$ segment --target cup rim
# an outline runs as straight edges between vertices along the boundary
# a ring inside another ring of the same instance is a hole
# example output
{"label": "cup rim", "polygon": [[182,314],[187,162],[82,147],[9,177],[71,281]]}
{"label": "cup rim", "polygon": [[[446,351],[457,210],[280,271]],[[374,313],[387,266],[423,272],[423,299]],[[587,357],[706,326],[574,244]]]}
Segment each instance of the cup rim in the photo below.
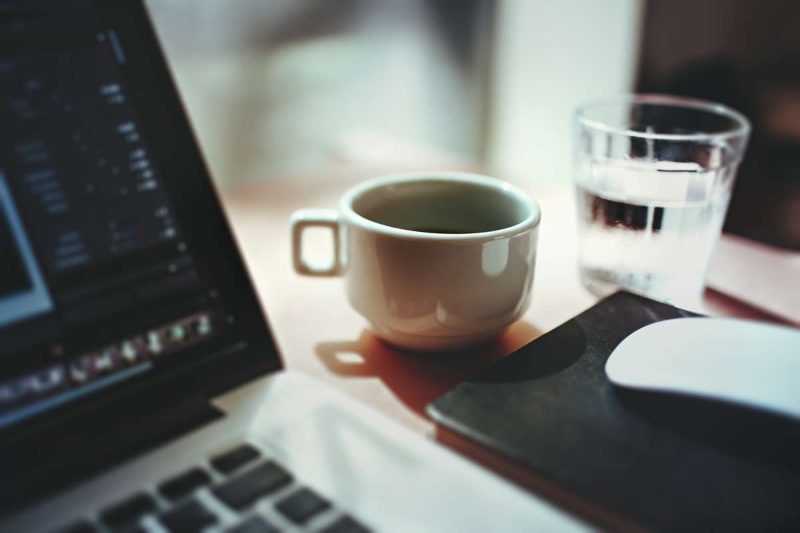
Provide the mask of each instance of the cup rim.
{"label": "cup rim", "polygon": [[[541,211],[537,202],[528,196],[519,188],[503,180],[475,173],[451,171],[417,171],[413,172],[392,174],[369,179],[349,189],[340,200],[340,213],[348,223],[383,235],[411,240],[430,241],[441,241],[457,243],[494,240],[516,236],[538,226],[541,216]],[[529,210],[528,216],[517,224],[496,230],[483,232],[451,234],[422,232],[382,224],[369,219],[357,213],[352,206],[356,200],[371,190],[393,184],[418,182],[430,181],[473,184],[507,193],[517,201],[527,206]]]}
{"label": "cup rim", "polygon": [[[675,141],[724,140],[737,137],[747,138],[751,130],[751,123],[741,112],[719,103],[701,99],[662,94],[626,94],[614,97],[595,99],[581,103],[574,112],[574,117],[577,123],[593,129],[619,135],[645,139]],[[593,108],[610,105],[626,105],[640,104],[649,104],[694,109],[727,117],[738,123],[733,128],[718,132],[682,134],[654,133],[637,131],[627,128],[612,126],[600,121],[591,119],[585,116],[586,112]]]}

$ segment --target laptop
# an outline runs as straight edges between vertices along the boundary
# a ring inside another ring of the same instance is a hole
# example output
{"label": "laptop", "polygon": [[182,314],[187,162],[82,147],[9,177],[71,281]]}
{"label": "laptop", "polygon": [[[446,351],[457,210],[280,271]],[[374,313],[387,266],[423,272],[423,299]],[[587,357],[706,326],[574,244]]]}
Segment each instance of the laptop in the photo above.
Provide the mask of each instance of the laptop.
{"label": "laptop", "polygon": [[312,379],[283,370],[279,354],[214,191],[142,1],[0,0],[0,531],[227,531],[241,533],[283,531],[365,532],[396,531],[583,530],[583,523]]}

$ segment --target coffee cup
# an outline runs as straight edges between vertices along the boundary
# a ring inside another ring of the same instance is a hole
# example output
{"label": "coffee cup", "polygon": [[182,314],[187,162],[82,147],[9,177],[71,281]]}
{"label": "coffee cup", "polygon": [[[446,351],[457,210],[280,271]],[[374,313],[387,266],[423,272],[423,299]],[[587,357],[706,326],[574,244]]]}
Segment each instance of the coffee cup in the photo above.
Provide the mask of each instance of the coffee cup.
{"label": "coffee cup", "polygon": [[[540,213],[538,205],[517,188],[501,180],[474,174],[451,172],[424,172],[392,175],[368,180],[347,191],[341,199],[337,210],[302,209],[293,213],[291,225],[293,265],[298,274],[313,276],[343,276],[347,297],[352,307],[370,322],[375,333],[389,343],[414,350],[431,351],[454,350],[491,339],[520,317],[529,305],[533,280]],[[304,256],[303,239],[305,230],[312,227],[327,227],[333,232],[332,261],[323,267],[310,264]]]}

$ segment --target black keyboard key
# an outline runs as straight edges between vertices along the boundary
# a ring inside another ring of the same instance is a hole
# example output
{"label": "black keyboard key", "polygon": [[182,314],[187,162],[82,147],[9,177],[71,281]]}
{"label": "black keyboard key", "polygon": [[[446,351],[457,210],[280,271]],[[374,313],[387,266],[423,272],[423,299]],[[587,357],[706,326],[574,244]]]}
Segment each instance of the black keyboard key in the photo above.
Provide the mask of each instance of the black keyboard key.
{"label": "black keyboard key", "polygon": [[292,480],[292,475],[273,461],[267,461],[244,473],[212,489],[213,494],[230,507],[237,510],[244,509],[260,498],[273,492],[289,484]]}
{"label": "black keyboard key", "polygon": [[310,489],[306,488],[302,488],[276,504],[277,510],[296,524],[306,524],[310,519],[331,506],[330,502],[318,495]]}
{"label": "black keyboard key", "polygon": [[351,517],[345,514],[330,525],[323,529],[320,533],[371,533],[371,531],[365,526],[361,524]]}
{"label": "black keyboard key", "polygon": [[158,487],[159,492],[168,499],[174,502],[190,494],[201,487],[210,484],[211,479],[208,473],[200,468],[193,468],[183,473],[175,476],[161,483]]}
{"label": "black keyboard key", "polygon": [[253,516],[228,530],[227,533],[279,533],[280,530],[266,521],[266,520],[259,516]]}
{"label": "black keyboard key", "polygon": [[109,527],[113,529],[131,525],[138,521],[143,515],[156,511],[157,505],[153,497],[145,493],[138,493],[128,498],[114,504],[101,511],[100,516],[101,520]]}
{"label": "black keyboard key", "polygon": [[60,529],[57,530],[58,533],[95,533],[99,531],[99,529],[86,520],[81,520],[69,524]]}
{"label": "black keyboard key", "polygon": [[217,523],[217,517],[197,500],[192,499],[162,514],[158,519],[166,529],[173,533],[191,533],[200,531],[204,528]]}
{"label": "black keyboard key", "polygon": [[256,448],[249,444],[243,444],[231,450],[211,458],[211,464],[216,470],[224,474],[229,474],[248,463],[253,461],[261,456],[260,452]]}

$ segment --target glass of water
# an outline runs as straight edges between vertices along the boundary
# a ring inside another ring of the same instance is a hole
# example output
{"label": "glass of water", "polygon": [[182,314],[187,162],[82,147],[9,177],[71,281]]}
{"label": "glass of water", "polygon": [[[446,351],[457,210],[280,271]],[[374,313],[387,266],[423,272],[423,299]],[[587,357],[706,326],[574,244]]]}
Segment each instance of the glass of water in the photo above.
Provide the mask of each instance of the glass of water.
{"label": "glass of water", "polygon": [[579,107],[574,116],[574,159],[573,166],[578,218],[579,270],[582,283],[594,294],[603,297],[620,287],[665,301],[684,303],[696,302],[704,288],[707,268],[722,227],[738,167],[745,151],[750,129],[749,121],[740,113],[722,105],[699,100],[659,95],[632,95],[610,100],[590,102]]}

